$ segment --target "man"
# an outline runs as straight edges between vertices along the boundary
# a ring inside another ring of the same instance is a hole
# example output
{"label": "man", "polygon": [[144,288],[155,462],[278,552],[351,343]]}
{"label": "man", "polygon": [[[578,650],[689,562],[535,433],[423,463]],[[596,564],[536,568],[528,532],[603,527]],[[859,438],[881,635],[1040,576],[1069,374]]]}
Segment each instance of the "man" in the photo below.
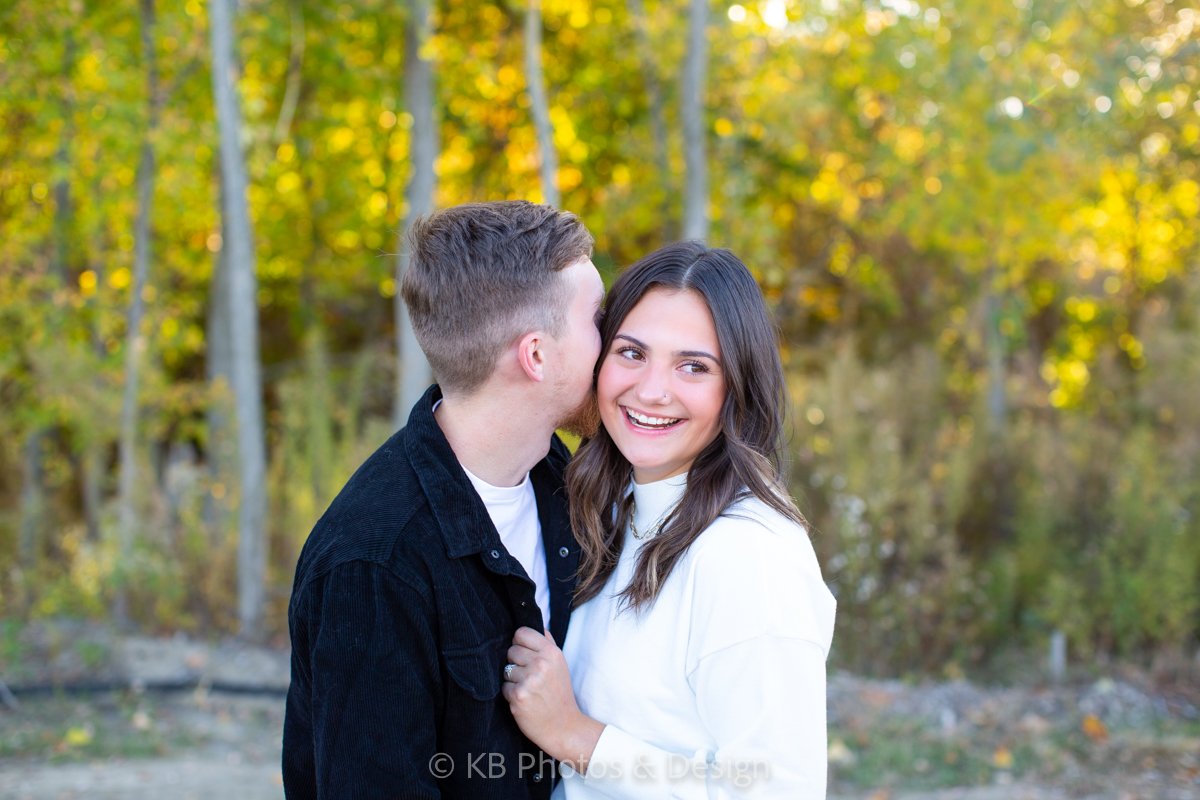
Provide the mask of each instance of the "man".
{"label": "man", "polygon": [[299,559],[289,611],[293,661],[283,740],[283,778],[287,798],[547,798],[554,778],[554,762],[521,734],[500,692],[507,651],[517,627],[546,628],[558,642],[564,640],[578,554],[565,507],[563,476],[569,453],[553,433],[559,427],[595,425],[590,380],[599,349],[597,322],[604,286],[590,259],[592,238],[575,215],[524,202],[467,204],[435,213],[416,224],[410,237],[411,265],[401,288],[416,334],[438,381],[413,409],[406,425],[360,467],[313,529]]}

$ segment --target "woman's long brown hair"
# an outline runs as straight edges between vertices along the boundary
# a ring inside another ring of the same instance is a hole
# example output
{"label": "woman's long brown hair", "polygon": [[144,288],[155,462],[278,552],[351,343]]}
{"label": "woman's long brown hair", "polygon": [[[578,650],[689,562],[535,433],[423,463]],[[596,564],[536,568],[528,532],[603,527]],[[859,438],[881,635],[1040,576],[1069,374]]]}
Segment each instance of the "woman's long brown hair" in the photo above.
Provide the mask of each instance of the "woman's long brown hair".
{"label": "woman's long brown hair", "polygon": [[[789,519],[806,524],[783,485],[780,454],[786,398],[777,337],[758,286],[747,267],[728,250],[708,248],[697,242],[676,242],[647,255],[621,275],[606,298],[602,330],[601,363],[606,357],[625,318],[651,288],[693,291],[704,299],[714,319],[726,388],[718,434],[690,465],[684,497],[665,520],[659,533],[641,548],[633,579],[620,593],[623,606],[639,610],[652,604],[674,567],[699,535],[738,500],[752,495]],[[628,493],[632,468],[603,428],[581,445],[566,472],[571,521],[582,550],[576,606],[599,594],[618,563],[633,501]]]}

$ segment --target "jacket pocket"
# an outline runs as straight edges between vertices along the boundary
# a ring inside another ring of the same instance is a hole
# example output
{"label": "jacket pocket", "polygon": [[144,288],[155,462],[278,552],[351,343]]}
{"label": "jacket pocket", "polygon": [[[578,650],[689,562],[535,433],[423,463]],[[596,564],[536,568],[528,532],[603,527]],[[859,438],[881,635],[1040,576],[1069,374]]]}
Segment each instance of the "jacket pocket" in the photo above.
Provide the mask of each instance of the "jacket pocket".
{"label": "jacket pocket", "polygon": [[447,671],[452,680],[473,698],[482,701],[495,700],[501,690],[505,648],[503,640],[499,639],[480,646],[469,648],[442,651]]}

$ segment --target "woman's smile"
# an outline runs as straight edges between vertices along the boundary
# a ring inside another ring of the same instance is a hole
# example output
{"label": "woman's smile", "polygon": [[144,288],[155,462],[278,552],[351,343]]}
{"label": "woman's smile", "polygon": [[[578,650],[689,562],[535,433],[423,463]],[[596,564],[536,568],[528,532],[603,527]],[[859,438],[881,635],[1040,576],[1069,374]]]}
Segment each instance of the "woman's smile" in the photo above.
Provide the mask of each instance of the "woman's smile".
{"label": "woman's smile", "polygon": [[664,431],[672,428],[685,420],[677,418],[654,416],[636,411],[630,408],[622,407],[632,426],[636,429],[650,431]]}

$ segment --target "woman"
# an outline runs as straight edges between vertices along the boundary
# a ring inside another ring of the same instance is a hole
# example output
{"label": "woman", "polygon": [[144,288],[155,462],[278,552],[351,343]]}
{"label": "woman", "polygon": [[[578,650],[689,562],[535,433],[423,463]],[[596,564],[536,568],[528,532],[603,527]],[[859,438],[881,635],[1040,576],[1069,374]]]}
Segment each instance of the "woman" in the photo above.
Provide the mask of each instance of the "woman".
{"label": "woman", "polygon": [[657,250],[630,268],[617,280],[606,302],[596,388],[603,429],[580,447],[567,474],[573,524],[584,550],[576,606],[562,652],[548,636],[523,627],[510,648],[504,693],[523,732],[564,766],[555,798],[767,796],[795,799],[824,797],[826,779],[825,662],[831,639],[835,604],[823,581],[799,511],[783,488],[778,462],[785,395],[777,344],[759,289],[746,267],[730,252],[686,241]]}

